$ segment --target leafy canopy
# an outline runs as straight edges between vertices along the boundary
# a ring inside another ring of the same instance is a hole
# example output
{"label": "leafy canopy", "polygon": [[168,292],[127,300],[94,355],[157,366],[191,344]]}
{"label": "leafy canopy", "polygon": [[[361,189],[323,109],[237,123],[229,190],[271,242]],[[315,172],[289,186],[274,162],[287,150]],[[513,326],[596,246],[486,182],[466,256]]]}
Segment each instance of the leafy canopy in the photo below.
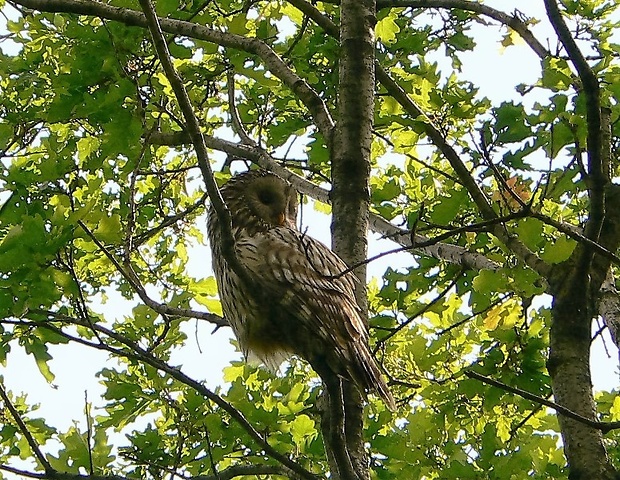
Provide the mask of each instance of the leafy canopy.
{"label": "leafy canopy", "polygon": [[[222,383],[199,383],[210,369],[210,350],[194,358],[180,355],[192,344],[196,322],[216,321],[221,312],[205,249],[205,189],[170,86],[144,27],[84,12],[64,13],[26,10],[18,0],[0,3],[8,18],[0,61],[0,130],[2,206],[0,213],[0,362],[9,371],[14,367],[9,352],[26,351],[50,386],[55,379],[52,356],[79,355],[88,347],[109,353],[96,378],[106,391],[72,427],[58,429],[55,418],[40,418],[24,392],[5,393],[50,466],[61,472],[144,478],[209,475],[235,468],[248,478],[289,474],[268,447],[320,476],[328,470],[315,403],[321,386],[307,366],[294,358],[280,376],[234,361],[223,372]],[[548,279],[540,272],[569,260],[578,243],[547,218],[572,228],[582,227],[588,201],[582,155],[587,133],[584,98],[575,89],[575,76],[565,56],[536,52],[527,68],[540,73],[533,83],[518,85],[514,97],[491,101],[486,91],[462,76],[470,55],[497,27],[499,21],[474,9],[380,8],[376,24],[377,61],[419,110],[415,110],[378,76],[372,152],[371,212],[411,236],[425,235],[409,253],[382,258],[383,273],[368,283],[372,343],[403,406],[394,416],[372,395],[366,410],[365,433],[372,455],[373,478],[564,478],[566,472],[556,417],[538,403],[464,375],[471,370],[543,398],[552,396],[546,364],[551,316]],[[337,108],[338,39],[290,2],[280,0],[199,2],[156,1],[158,15],[206,26],[209,33],[181,31],[168,37],[170,51],[200,121],[216,166],[242,156],[232,132],[235,114],[249,136],[307,181],[324,186],[330,177],[330,154],[309,99],[284,75],[291,71],[316,93],[329,113]],[[564,2],[565,15],[578,27],[601,83],[603,104],[616,120],[620,90],[615,2],[592,1]],[[16,468],[29,458],[31,471],[43,471],[25,432],[6,408],[0,428],[0,465]],[[517,31],[501,24],[496,50],[505,56],[519,56],[526,47]],[[603,419],[618,420],[620,406],[611,391],[597,396]],[[445,152],[454,150],[485,201],[473,198],[472,189]],[[524,261],[506,239],[515,238],[538,258],[540,269]],[[338,5],[318,2],[316,9],[328,22],[338,23]],[[535,31],[539,18],[519,17],[523,29]],[[205,372],[192,378],[183,373],[192,362]],[[132,302],[130,311],[116,311],[118,296]],[[105,5],[134,10],[135,3],[117,0]],[[617,452],[617,434],[606,436],[609,452]],[[439,148],[429,123],[449,147]],[[226,170],[215,175],[219,183],[229,177]]]}

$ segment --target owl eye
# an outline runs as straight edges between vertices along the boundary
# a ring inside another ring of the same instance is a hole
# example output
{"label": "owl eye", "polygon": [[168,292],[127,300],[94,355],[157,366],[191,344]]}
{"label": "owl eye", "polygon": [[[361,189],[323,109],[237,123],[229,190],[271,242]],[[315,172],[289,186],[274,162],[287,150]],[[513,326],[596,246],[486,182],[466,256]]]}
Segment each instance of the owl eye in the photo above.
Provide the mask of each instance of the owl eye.
{"label": "owl eye", "polygon": [[258,193],[258,197],[261,203],[265,205],[271,205],[275,202],[276,198],[276,196],[274,192],[269,190],[260,190]]}

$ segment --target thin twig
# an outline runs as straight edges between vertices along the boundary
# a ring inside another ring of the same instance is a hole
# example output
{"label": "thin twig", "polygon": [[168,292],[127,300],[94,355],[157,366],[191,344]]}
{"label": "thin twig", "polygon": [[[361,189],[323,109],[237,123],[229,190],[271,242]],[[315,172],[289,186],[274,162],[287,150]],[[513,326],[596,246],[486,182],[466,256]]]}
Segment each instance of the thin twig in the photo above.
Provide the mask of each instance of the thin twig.
{"label": "thin twig", "polygon": [[93,446],[92,443],[92,426],[90,410],[90,405],[88,401],[87,389],[84,392],[84,399],[85,405],[84,410],[86,421],[87,430],[86,428],[87,441],[87,445],[89,460],[89,464],[90,476],[94,475],[94,467],[92,451]]}
{"label": "thin twig", "polygon": [[574,240],[591,248],[593,252],[597,253],[608,259],[613,263],[620,266],[620,258],[612,252],[603,246],[579,232],[577,228],[555,220],[552,218],[538,212],[532,211],[531,216],[538,219],[544,223],[554,227],[558,230]]}
{"label": "thin twig", "polygon": [[410,316],[396,328],[387,335],[379,340],[374,350],[375,354],[378,349],[379,346],[397,334],[416,319],[422,315],[435,305],[448,294],[448,293],[457,283],[463,273],[463,269],[461,269],[444,289],[429,302],[427,303],[416,312]]}
{"label": "thin twig", "polygon": [[206,444],[207,452],[206,452],[209,459],[210,464],[213,474],[212,476],[220,480],[220,475],[213,457],[211,442],[209,432],[209,428],[205,425],[204,429]]}
{"label": "thin twig", "polygon": [[54,469],[43,454],[34,438],[17,410],[10,400],[4,388],[3,382],[0,382],[0,397],[1,397],[5,407],[10,413],[17,425],[20,431],[27,441],[33,453],[45,470],[46,475],[50,476],[57,472]]}
{"label": "thin twig", "polygon": [[242,124],[235,101],[235,78],[233,70],[229,70],[227,73],[227,82],[228,104],[229,114],[231,118],[232,127],[234,131],[240,138],[242,144],[254,147],[258,145],[248,134]]}
{"label": "thin twig", "polygon": [[218,326],[229,326],[228,322],[223,318],[215,314],[196,311],[188,309],[181,309],[158,303],[149,297],[145,289],[138,279],[135,273],[123,267],[110,251],[101,243],[90,229],[79,219],[78,224],[95,244],[114,266],[117,270],[130,285],[144,303],[156,312],[163,315],[168,315],[189,318],[196,318],[208,321]]}
{"label": "thin twig", "polygon": [[149,142],[148,140],[153,131],[157,128],[157,124],[155,124],[145,136],[145,141],[142,143],[138,159],[130,175],[129,194],[129,204],[126,231],[124,255],[125,257],[125,262],[129,262],[134,246],[134,235],[136,212],[136,205],[135,190],[138,173],[146,152],[149,146]]}
{"label": "thin twig", "polygon": [[204,208],[205,202],[209,195],[205,192],[196,202],[177,214],[166,217],[160,224],[134,237],[131,245],[134,249],[141,245],[159,232],[170,226],[175,224],[200,208]]}
{"label": "thin twig", "polygon": [[[95,349],[106,351],[118,356],[133,359],[147,364],[169,375],[173,378],[195,390],[199,394],[211,401],[227,413],[241,426],[266,454],[287,468],[294,472],[301,478],[308,480],[318,480],[320,478],[271,446],[263,434],[256,430],[243,414],[220,396],[210,390],[201,383],[191,378],[178,369],[169,365],[142,347],[138,343],[128,339],[124,336],[99,324],[93,325],[99,332],[129,348],[129,350],[115,348],[106,344],[94,343],[80,337],[76,337],[51,324],[50,321],[3,321],[5,323],[29,325],[51,330],[67,339]],[[59,314],[60,321],[82,326],[89,326],[86,322]]]}
{"label": "thin twig", "polygon": [[513,291],[506,294],[507,295],[502,296],[494,301],[482,310],[474,312],[470,314],[464,318],[445,328],[437,332],[436,335],[440,336],[468,322],[474,318],[490,310],[503,302],[514,295]]}

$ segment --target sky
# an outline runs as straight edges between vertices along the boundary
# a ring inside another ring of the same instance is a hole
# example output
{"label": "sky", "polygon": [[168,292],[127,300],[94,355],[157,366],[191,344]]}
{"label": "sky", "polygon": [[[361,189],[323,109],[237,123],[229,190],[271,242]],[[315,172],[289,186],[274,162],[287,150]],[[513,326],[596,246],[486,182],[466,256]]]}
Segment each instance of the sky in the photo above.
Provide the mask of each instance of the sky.
{"label": "sky", "polygon": [[[8,356],[7,366],[0,371],[4,378],[6,387],[15,393],[26,392],[30,402],[40,403],[39,416],[52,419],[56,426],[63,429],[76,422],[84,427],[84,391],[88,391],[88,399],[97,406],[104,404],[100,398],[104,390],[98,382],[97,373],[108,360],[107,354],[82,347],[50,346],[50,352],[53,357],[50,368],[57,375],[53,385],[48,385],[38,372],[33,358],[23,353],[22,348],[14,348]],[[499,27],[491,29],[479,26],[486,33],[473,52],[462,54],[463,76],[479,86],[482,93],[495,102],[508,99],[522,100],[514,87],[520,83],[532,83],[539,75],[537,58],[524,43],[504,49],[498,42],[503,32]],[[172,357],[171,364],[182,365],[183,371],[195,379],[204,380],[211,389],[222,383],[222,369],[233,359],[242,358],[230,343],[231,333],[229,329],[221,329],[212,334],[212,324],[193,321],[187,322],[188,343]],[[596,388],[604,389],[618,387],[617,350],[609,339],[606,343],[608,353],[598,340],[593,351],[593,374]],[[189,251],[191,262],[187,272],[199,278],[211,275],[209,246],[197,245]],[[309,234],[329,244],[329,219],[309,208],[304,214]],[[94,305],[95,309],[108,314],[112,310],[117,319],[129,314],[133,304],[109,291],[110,301],[104,305]],[[404,266],[412,263],[411,257],[405,253],[370,264],[370,276],[380,276],[387,264]],[[372,234],[369,248],[369,256],[395,247],[389,241],[377,241],[377,236]],[[523,13],[541,18],[542,2],[520,2],[520,9]],[[545,43],[551,28],[543,22],[534,28],[539,40]],[[491,6],[513,12],[513,2],[498,0],[486,2]],[[0,17],[0,33],[2,33],[4,19]]]}

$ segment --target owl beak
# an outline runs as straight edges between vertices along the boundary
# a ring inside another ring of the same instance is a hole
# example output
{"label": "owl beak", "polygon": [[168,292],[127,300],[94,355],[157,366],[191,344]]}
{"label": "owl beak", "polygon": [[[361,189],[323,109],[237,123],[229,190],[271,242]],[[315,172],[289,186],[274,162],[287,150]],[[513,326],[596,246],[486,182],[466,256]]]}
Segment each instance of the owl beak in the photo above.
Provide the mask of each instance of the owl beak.
{"label": "owl beak", "polygon": [[286,226],[287,222],[286,221],[286,217],[284,212],[282,212],[278,214],[277,219],[277,224],[280,226]]}

